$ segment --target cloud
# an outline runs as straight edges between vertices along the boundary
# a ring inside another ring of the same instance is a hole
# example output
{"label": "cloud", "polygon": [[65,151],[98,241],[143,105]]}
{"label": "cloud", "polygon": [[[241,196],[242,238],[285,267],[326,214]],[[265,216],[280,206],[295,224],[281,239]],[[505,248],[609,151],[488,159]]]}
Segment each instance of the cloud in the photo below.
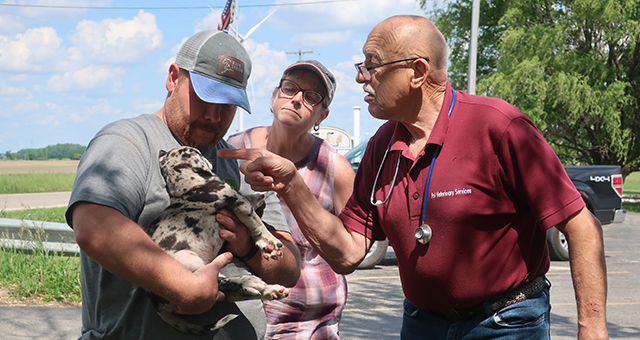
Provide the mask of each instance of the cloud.
{"label": "cloud", "polygon": [[47,90],[51,92],[61,92],[75,90],[87,90],[96,89],[107,90],[113,92],[120,90],[122,83],[121,79],[126,73],[124,69],[120,67],[113,68],[109,67],[91,65],[80,70],[67,72],[61,75],[55,75],[51,77],[47,83]]}
{"label": "cloud", "polygon": [[32,101],[27,101],[23,102],[20,102],[13,106],[12,111],[17,112],[27,112],[36,109],[40,107],[40,103]]}
{"label": "cloud", "polygon": [[12,82],[22,82],[27,80],[31,77],[27,74],[22,73],[20,74],[14,74],[10,76],[9,80]]}
{"label": "cloud", "polygon": [[339,31],[316,33],[306,33],[298,34],[294,35],[290,41],[291,43],[302,46],[307,47],[321,46],[338,45],[348,41],[352,34],[352,31],[348,30]]}
{"label": "cloud", "polygon": [[220,17],[223,9],[214,9],[196,24],[194,31],[194,33],[205,30],[212,29],[217,29],[218,22],[220,21]]}
{"label": "cloud", "polygon": [[4,36],[0,36],[0,69],[10,71],[27,72],[40,72],[50,70],[57,59],[61,57],[59,48],[63,41],[52,27],[41,27],[27,30],[24,34],[18,34],[13,37]]}
{"label": "cloud", "polygon": [[58,126],[59,122],[56,116],[54,115],[49,115],[35,114],[32,119],[31,122],[32,125],[37,125],[49,127],[53,127]]}
{"label": "cloud", "polygon": [[106,117],[106,122],[112,121],[117,118],[122,114],[122,110],[118,109],[111,105],[109,99],[103,98],[89,100],[85,98],[80,98],[85,100],[79,100],[70,105],[60,105],[53,103],[49,103],[46,105],[52,115],[56,116],[65,121],[69,121],[77,123],[92,120],[92,124],[103,121]]}
{"label": "cloud", "polygon": [[58,6],[57,8],[47,7],[13,7],[10,12],[22,17],[28,18],[32,20],[63,20],[67,21],[76,20],[81,17],[87,12],[87,8],[63,8],[64,6],[73,7],[87,7],[85,6],[100,7],[109,6],[112,0],[35,0],[21,0],[17,1],[9,0],[4,2],[6,4],[16,4],[42,6]]}
{"label": "cloud", "polygon": [[164,104],[164,102],[157,99],[139,98],[135,98],[132,102],[132,104],[134,111],[149,113],[154,112],[161,108]]}
{"label": "cloud", "polygon": [[26,88],[22,87],[14,87],[0,82],[0,94],[3,98],[4,99],[7,97],[13,97],[11,98],[20,97],[30,97],[29,91]]}
{"label": "cloud", "polygon": [[[194,31],[194,33],[205,30],[213,29],[217,29],[218,24],[220,20],[222,9],[212,9],[205,17],[197,21]],[[244,15],[244,11],[240,10],[239,15],[238,22],[242,23],[246,23],[246,16]],[[251,28],[247,27],[243,27],[246,31],[239,29],[241,34],[243,35]],[[235,30],[235,21],[229,25]]]}
{"label": "cloud", "polygon": [[125,20],[121,18],[111,18],[98,22],[84,20],[77,25],[76,32],[68,38],[75,45],[69,49],[73,59],[82,62],[98,62],[120,64],[133,64],[142,62],[147,57],[164,46],[162,31],[157,26],[155,15],[141,10],[132,20]]}
{"label": "cloud", "polygon": [[8,14],[0,14],[0,32],[11,33],[16,34],[14,33],[20,32],[24,30],[24,24],[13,16]]}
{"label": "cloud", "polygon": [[[276,13],[274,22],[282,31],[291,30],[298,32],[318,32],[324,29],[335,30],[357,27],[363,27],[370,30],[376,23],[390,16],[405,13],[415,13],[419,7],[415,0],[361,0],[357,1],[308,5],[288,6],[282,6]],[[290,0],[277,0],[276,3],[290,3]]]}
{"label": "cloud", "polygon": [[251,58],[252,62],[252,72],[250,78],[251,86],[249,95],[250,99],[257,97],[266,97],[270,100],[273,89],[277,86],[283,71],[290,63],[287,59],[286,52],[282,51],[272,50],[269,43],[259,43],[249,38],[245,43],[245,47]]}

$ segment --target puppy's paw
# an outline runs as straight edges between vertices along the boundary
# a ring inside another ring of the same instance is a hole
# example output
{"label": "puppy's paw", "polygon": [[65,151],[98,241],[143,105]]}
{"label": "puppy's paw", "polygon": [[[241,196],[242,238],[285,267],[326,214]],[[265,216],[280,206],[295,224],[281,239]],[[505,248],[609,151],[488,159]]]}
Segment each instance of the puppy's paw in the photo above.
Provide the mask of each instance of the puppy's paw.
{"label": "puppy's paw", "polygon": [[199,268],[205,265],[205,264],[201,257],[196,253],[190,250],[181,250],[172,254],[172,256],[184,266],[188,269],[193,272]]}
{"label": "puppy's paw", "polygon": [[264,288],[263,295],[264,299],[271,300],[279,300],[284,298],[288,296],[289,295],[289,291],[286,287],[279,285],[275,284],[271,284]]}
{"label": "puppy's paw", "polygon": [[278,239],[271,234],[267,233],[257,237],[256,238],[255,242],[257,246],[262,252],[264,258],[267,259],[269,258],[276,259],[284,254],[281,249],[283,247],[283,243]]}
{"label": "puppy's paw", "polygon": [[283,286],[275,284],[268,284],[258,277],[251,275],[236,277],[219,277],[219,289],[224,292],[227,300],[234,301],[238,301],[256,299],[270,300],[277,299],[281,299],[289,295],[289,292],[287,288]]}

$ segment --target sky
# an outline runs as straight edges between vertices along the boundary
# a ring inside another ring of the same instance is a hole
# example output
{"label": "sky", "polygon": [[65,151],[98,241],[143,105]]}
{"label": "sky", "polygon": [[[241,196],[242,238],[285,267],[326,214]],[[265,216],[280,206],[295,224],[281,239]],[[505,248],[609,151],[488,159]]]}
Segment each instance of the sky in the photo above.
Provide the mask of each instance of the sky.
{"label": "sky", "polygon": [[[216,29],[225,0],[202,1],[14,0],[0,2],[0,145],[0,154],[64,143],[87,145],[96,132],[105,125],[117,120],[154,112],[161,108],[167,93],[165,86],[168,68],[184,40],[196,32],[207,29]],[[310,52],[301,55],[302,59],[315,59],[323,63],[337,77],[337,88],[329,116],[321,125],[343,129],[354,138],[354,106],[361,107],[359,139],[363,140],[371,136],[383,122],[368,115],[362,86],[356,83],[354,63],[363,61],[362,46],[370,30],[381,20],[396,14],[426,15],[415,0],[279,0],[272,1],[238,0],[238,31],[243,36],[275,10],[243,43],[252,60],[252,72],[247,90],[252,110],[251,116],[240,109],[241,123],[237,118],[227,134],[256,126],[270,125],[272,118],[269,108],[271,91],[277,86],[283,70],[299,58],[298,52]]]}

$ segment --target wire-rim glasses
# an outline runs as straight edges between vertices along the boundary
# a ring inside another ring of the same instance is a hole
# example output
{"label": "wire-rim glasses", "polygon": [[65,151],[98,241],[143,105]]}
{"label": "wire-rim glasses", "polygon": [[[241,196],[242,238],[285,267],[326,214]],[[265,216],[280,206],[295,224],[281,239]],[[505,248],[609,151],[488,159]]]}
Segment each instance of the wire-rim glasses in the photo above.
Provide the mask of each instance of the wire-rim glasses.
{"label": "wire-rim glasses", "polygon": [[423,57],[416,57],[412,58],[407,58],[393,61],[381,64],[370,66],[365,66],[363,62],[358,63],[354,64],[355,67],[358,72],[362,74],[366,81],[371,79],[371,75],[370,70],[384,66],[396,63],[407,61],[414,61],[420,59],[424,59],[428,62],[429,62],[429,58]]}
{"label": "wire-rim glasses", "polygon": [[292,81],[286,79],[282,79],[279,86],[280,92],[287,98],[291,98],[298,94],[296,93],[302,92],[302,97],[305,103],[313,107],[317,106],[319,104],[324,100],[324,96],[316,91],[312,90],[305,90],[301,89],[299,85]]}

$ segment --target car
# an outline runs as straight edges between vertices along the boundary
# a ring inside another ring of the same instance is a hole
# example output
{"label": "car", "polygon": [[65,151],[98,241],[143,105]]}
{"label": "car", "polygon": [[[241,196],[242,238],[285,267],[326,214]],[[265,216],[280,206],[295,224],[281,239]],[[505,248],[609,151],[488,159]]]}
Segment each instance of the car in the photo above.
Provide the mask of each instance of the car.
{"label": "car", "polygon": [[[626,210],[622,209],[623,184],[620,166],[609,166],[591,165],[589,166],[564,166],[565,170],[585,202],[586,206],[596,217],[604,225],[612,223],[622,223],[626,216]],[[547,232],[547,243],[551,260],[565,261],[569,260],[569,247],[565,236],[556,228],[552,227]],[[374,242],[364,259],[358,268],[362,269],[371,268],[380,263],[384,258],[387,252],[388,240]],[[367,139],[343,155],[351,164],[356,172],[366,149],[368,141]]]}
{"label": "car", "polygon": [[[362,269],[367,269],[372,268],[379,264],[384,258],[387,252],[389,244],[387,239],[380,241],[375,241],[371,246],[364,259],[357,268]],[[349,161],[356,172],[364,154],[368,140],[365,140],[343,155]]]}

